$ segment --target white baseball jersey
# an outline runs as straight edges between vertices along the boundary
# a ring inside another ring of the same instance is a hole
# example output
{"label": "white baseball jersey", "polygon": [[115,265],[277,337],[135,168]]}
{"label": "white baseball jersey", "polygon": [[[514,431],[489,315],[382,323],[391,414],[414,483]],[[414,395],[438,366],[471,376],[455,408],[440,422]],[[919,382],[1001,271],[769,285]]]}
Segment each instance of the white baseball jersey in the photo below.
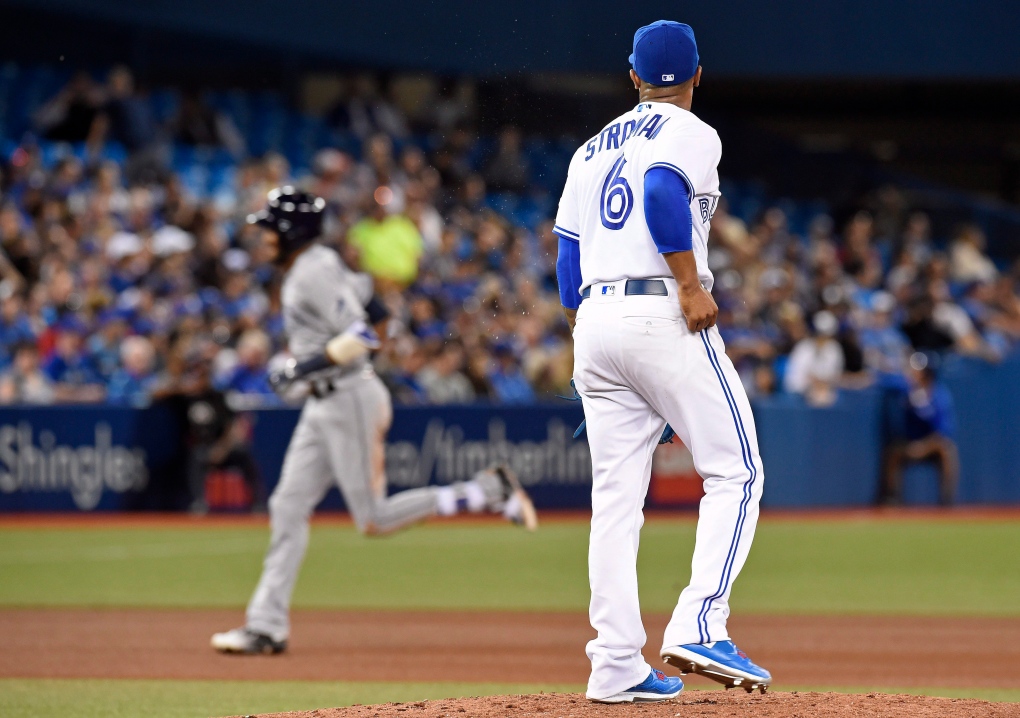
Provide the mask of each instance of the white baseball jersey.
{"label": "white baseball jersey", "polygon": [[677,173],[686,184],[693,220],[693,246],[699,275],[705,287],[711,291],[713,279],[707,263],[707,244],[710,221],[720,195],[717,167],[721,156],[721,143],[715,130],[688,111],[669,103],[643,102],[610,123],[602,131],[577,150],[572,159],[556,219],[556,232],[579,242],[582,289],[596,282],[672,276],[667,264],[658,251],[645,222],[643,203],[645,172],[654,167],[664,167]]}

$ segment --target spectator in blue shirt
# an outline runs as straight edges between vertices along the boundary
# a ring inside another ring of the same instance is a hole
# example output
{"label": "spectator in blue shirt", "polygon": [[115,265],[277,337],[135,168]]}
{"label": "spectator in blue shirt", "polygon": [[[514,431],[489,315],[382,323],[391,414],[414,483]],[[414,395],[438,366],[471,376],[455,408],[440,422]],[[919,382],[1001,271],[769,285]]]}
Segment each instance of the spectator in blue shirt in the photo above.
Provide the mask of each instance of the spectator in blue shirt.
{"label": "spectator in blue shirt", "polygon": [[224,379],[221,387],[224,391],[273,397],[275,395],[269,383],[267,365],[271,350],[270,338],[260,329],[249,329],[242,334],[237,345],[237,363]]}
{"label": "spectator in blue shirt", "polygon": [[502,403],[513,404],[527,404],[534,403],[536,399],[534,391],[516,362],[510,347],[502,345],[496,345],[494,353],[496,360],[494,369],[489,378],[497,401]]}
{"label": "spectator in blue shirt", "polygon": [[149,404],[156,377],[154,373],[155,353],[152,343],[146,337],[132,336],[125,339],[121,346],[122,367],[116,370],[110,380],[107,397],[109,403],[139,407],[143,407]]}
{"label": "spectator in blue shirt", "polygon": [[409,327],[416,337],[422,340],[438,339],[442,340],[446,333],[446,324],[439,319],[436,301],[431,297],[424,295],[416,295],[409,302],[410,320]]}
{"label": "spectator in blue shirt", "polygon": [[125,173],[130,184],[153,183],[164,176],[166,158],[161,147],[160,131],[147,98],[136,90],[133,75],[127,67],[117,66],[109,73],[106,85],[106,102],[97,114],[90,132],[90,141],[101,142],[109,139],[118,142],[130,153],[125,168]]}
{"label": "spectator in blue shirt", "polygon": [[89,361],[102,377],[108,382],[121,364],[121,345],[129,330],[126,312],[113,309],[101,313],[99,320],[99,331],[88,338],[86,345]]}
{"label": "spectator in blue shirt", "polygon": [[105,394],[101,377],[87,357],[83,345],[83,337],[87,329],[81,321],[70,315],[61,321],[57,329],[55,352],[45,363],[43,371],[55,385],[55,398],[57,402],[92,402],[101,401]]}
{"label": "spectator in blue shirt", "polygon": [[881,381],[891,386],[902,386],[905,380],[906,362],[911,353],[910,343],[906,336],[895,323],[896,299],[885,291],[873,292],[870,302],[871,313],[868,325],[862,328],[859,333],[860,342],[864,353],[865,363],[868,368],[878,373]]}
{"label": "spectator in blue shirt", "polygon": [[35,336],[30,323],[24,312],[24,302],[19,294],[13,292],[4,297],[0,305],[0,369],[6,368],[11,362],[13,358],[13,348],[24,343],[34,343]]}
{"label": "spectator in blue shirt", "polygon": [[952,397],[947,387],[938,381],[930,359],[924,353],[915,353],[910,357],[908,375],[909,389],[901,399],[902,425],[895,431],[897,435],[886,450],[884,479],[882,497],[884,504],[898,504],[902,497],[902,475],[904,466],[909,463],[923,461],[934,461],[940,470],[940,505],[949,506],[954,502],[959,471],[957,447],[954,440],[956,422]]}

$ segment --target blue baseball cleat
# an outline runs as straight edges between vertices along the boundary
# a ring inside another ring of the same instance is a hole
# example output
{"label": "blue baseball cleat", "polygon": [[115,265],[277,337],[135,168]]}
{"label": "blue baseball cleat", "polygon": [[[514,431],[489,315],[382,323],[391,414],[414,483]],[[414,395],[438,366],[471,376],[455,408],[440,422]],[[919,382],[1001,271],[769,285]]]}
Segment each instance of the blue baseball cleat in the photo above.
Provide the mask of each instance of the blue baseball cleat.
{"label": "blue baseball cleat", "polygon": [[660,654],[666,663],[679,669],[682,674],[696,673],[724,684],[727,688],[740,687],[750,692],[758,688],[764,694],[772,680],[771,674],[751,661],[748,656],[730,640],[701,644],[688,644],[664,648]]}
{"label": "blue baseball cleat", "polygon": [[680,678],[667,676],[661,671],[653,669],[643,682],[629,689],[605,698],[589,700],[601,703],[650,702],[668,700],[676,697],[682,692],[684,685]]}

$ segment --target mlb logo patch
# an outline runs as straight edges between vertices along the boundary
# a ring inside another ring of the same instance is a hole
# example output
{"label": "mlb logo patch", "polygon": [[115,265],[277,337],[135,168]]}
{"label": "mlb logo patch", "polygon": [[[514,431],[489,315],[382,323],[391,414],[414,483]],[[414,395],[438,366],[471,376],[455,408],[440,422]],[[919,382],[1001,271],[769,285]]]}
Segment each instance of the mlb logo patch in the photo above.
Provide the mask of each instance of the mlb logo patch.
{"label": "mlb logo patch", "polygon": [[674,81],[674,74],[663,74],[662,77],[662,81],[666,82],[670,82]]}
{"label": "mlb logo patch", "polygon": [[607,296],[615,296],[615,285],[602,286],[602,295]]}

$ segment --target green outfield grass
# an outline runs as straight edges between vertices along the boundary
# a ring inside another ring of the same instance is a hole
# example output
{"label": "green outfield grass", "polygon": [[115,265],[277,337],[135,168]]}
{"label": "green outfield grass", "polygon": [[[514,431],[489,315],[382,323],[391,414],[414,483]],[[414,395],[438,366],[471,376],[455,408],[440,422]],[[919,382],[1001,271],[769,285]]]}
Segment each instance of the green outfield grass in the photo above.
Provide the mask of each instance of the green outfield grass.
{"label": "green outfield grass", "polygon": [[195,718],[315,709],[320,708],[471,696],[536,693],[540,691],[574,692],[583,690],[583,686],[485,683],[316,682],[290,681],[260,682],[244,681],[0,679],[0,714],[6,718],[37,718],[41,716],[73,716],[77,718],[136,718],[140,716],[157,716],[161,718]]}
{"label": "green outfield grass", "polygon": [[[732,605],[741,612],[871,614],[1020,615],[1020,523],[1006,520],[940,521],[873,519],[856,520],[765,521],[760,525],[750,559],[736,586]],[[587,525],[583,522],[550,522],[534,535],[503,525],[432,524],[378,540],[362,537],[349,526],[325,524],[314,527],[309,553],[295,596],[296,607],[467,609],[586,610],[588,598],[586,563]],[[247,601],[258,575],[269,529],[197,525],[187,527],[44,529],[0,527],[0,606],[169,606],[240,607]],[[694,520],[652,519],[644,529],[640,561],[641,597],[646,611],[670,611],[687,580],[694,537]]]}
{"label": "green outfield grass", "polygon": [[[37,718],[41,716],[73,716],[77,718],[134,718],[141,715],[163,718],[194,718],[313,709],[317,708],[470,696],[554,692],[584,692],[581,685],[471,683],[394,683],[305,682],[287,681],[271,682],[126,680],[0,679],[0,714],[7,718]],[[1020,701],[1020,690],[897,689],[797,687],[777,686],[775,690],[831,690],[844,693],[884,692],[1004,701]]]}

